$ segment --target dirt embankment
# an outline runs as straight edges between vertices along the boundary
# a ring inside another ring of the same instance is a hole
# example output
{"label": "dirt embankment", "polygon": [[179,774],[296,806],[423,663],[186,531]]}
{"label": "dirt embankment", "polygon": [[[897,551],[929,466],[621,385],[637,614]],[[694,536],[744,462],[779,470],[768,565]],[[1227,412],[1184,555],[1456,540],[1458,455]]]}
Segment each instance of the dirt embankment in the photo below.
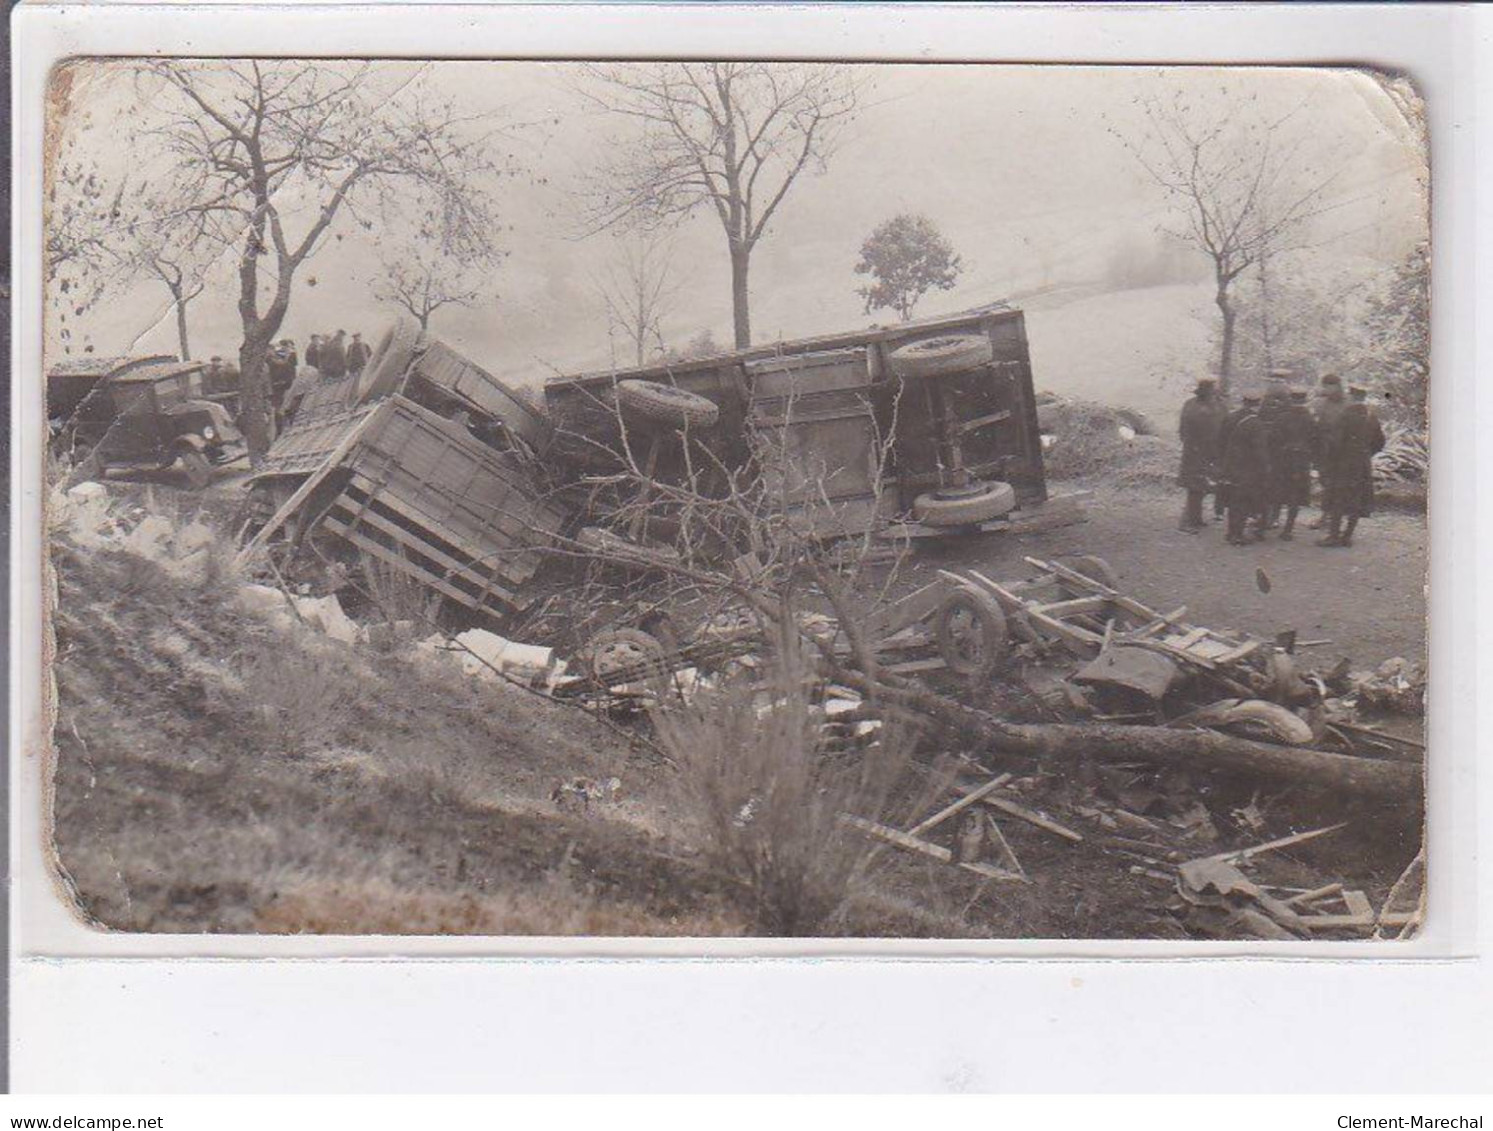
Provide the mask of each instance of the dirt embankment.
{"label": "dirt embankment", "polygon": [[647,812],[628,820],[587,820],[556,813],[545,798],[555,779],[569,775],[615,776],[637,785],[655,771],[614,735],[579,715],[536,701],[521,691],[452,677],[411,659],[346,647],[299,626],[279,627],[243,609],[218,571],[189,581],[170,575],[156,563],[126,552],[59,546],[56,552],[61,606],[55,618],[59,695],[54,821],[59,859],[86,916],[105,927],[134,931],[644,934],[737,933],[741,928],[712,880],[664,840],[646,833]]}

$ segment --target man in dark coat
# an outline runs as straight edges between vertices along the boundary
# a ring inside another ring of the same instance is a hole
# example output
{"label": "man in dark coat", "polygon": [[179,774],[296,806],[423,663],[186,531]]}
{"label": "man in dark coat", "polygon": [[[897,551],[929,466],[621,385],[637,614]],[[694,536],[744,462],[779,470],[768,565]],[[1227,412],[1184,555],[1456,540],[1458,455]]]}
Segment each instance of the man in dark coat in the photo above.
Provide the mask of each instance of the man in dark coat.
{"label": "man in dark coat", "polygon": [[1224,405],[1215,395],[1216,388],[1214,380],[1204,379],[1198,382],[1194,394],[1184,405],[1181,412],[1179,431],[1182,442],[1182,453],[1177,482],[1185,489],[1185,505],[1178,529],[1193,534],[1203,526],[1202,502],[1215,477],[1220,453],[1219,436],[1225,413]]}
{"label": "man in dark coat", "polygon": [[320,363],[320,352],[323,340],[322,335],[313,333],[310,338],[305,357],[306,365],[319,369]]}
{"label": "man in dark coat", "polygon": [[[1259,414],[1265,426],[1267,437],[1273,437],[1279,421],[1289,405],[1289,392],[1286,371],[1275,370],[1269,374],[1269,387],[1263,398]],[[1279,496],[1274,463],[1272,459],[1272,474],[1261,502],[1262,508],[1261,530],[1274,529],[1279,523],[1285,500]],[[1274,453],[1274,443],[1272,439],[1271,444],[1272,457]]]}
{"label": "man in dark coat", "polygon": [[361,333],[354,332],[346,354],[348,372],[355,377],[359,376],[363,371],[371,355],[371,349],[361,339]]}
{"label": "man in dark coat", "polygon": [[265,359],[271,387],[271,398],[276,414],[277,427],[283,424],[283,411],[285,395],[295,380],[298,366],[298,360],[294,343],[288,339],[282,339],[273,346]]}
{"label": "man in dark coat", "polygon": [[1254,540],[1262,540],[1263,502],[1268,496],[1270,472],[1268,435],[1265,424],[1259,413],[1261,398],[1253,393],[1243,397],[1243,403],[1229,432],[1222,460],[1222,477],[1227,485],[1227,542],[1236,545],[1248,544],[1247,527],[1250,519],[1255,518]]}
{"label": "man in dark coat", "polygon": [[1359,518],[1371,514],[1373,502],[1373,479],[1372,458],[1385,445],[1385,435],[1379,417],[1368,404],[1366,390],[1355,386],[1351,391],[1351,399],[1333,419],[1322,435],[1320,461],[1324,486],[1324,511],[1329,533],[1318,542],[1324,546],[1350,546]]}
{"label": "man in dark coat", "polygon": [[[1219,427],[1217,445],[1218,457],[1221,461],[1228,444],[1229,438],[1233,428],[1247,413],[1248,407],[1242,404],[1229,409],[1226,396],[1219,396],[1220,406],[1225,411]],[[1213,510],[1215,519],[1223,519],[1228,503],[1228,485],[1221,475],[1216,481]]]}
{"label": "man in dark coat", "polygon": [[341,379],[347,375],[347,360],[344,342],[345,332],[339,329],[334,336],[322,343],[318,354],[319,362],[318,367],[324,377],[331,379]]}
{"label": "man in dark coat", "polygon": [[1309,505],[1311,492],[1311,468],[1316,457],[1317,441],[1316,421],[1307,405],[1307,393],[1303,389],[1289,392],[1287,403],[1277,413],[1269,430],[1273,501],[1285,508],[1285,519],[1280,536],[1280,540],[1291,540],[1300,507]]}

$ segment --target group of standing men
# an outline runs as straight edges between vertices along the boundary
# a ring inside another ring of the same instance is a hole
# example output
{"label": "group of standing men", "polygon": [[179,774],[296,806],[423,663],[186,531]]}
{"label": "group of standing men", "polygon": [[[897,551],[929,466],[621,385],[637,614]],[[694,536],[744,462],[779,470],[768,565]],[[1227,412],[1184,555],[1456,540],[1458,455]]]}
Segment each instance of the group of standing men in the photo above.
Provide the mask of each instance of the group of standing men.
{"label": "group of standing men", "polygon": [[360,376],[371,356],[371,349],[362,341],[360,333],[353,333],[349,342],[345,331],[340,330],[331,335],[313,334],[305,352],[305,364],[315,371],[299,381],[300,360],[295,343],[290,339],[282,339],[272,347],[266,359],[277,430],[284,427],[308,387],[318,379],[337,380]]}
{"label": "group of standing men", "polygon": [[1179,529],[1193,534],[1204,526],[1203,499],[1210,491],[1214,494],[1214,518],[1226,516],[1226,541],[1237,546],[1264,539],[1265,531],[1279,525],[1281,540],[1292,540],[1300,508],[1311,503],[1311,471],[1315,465],[1322,485],[1322,526],[1327,529],[1318,546],[1350,546],[1359,520],[1371,512],[1373,500],[1372,458],[1386,443],[1381,422],[1368,404],[1366,390],[1355,385],[1345,394],[1340,378],[1330,374],[1322,378],[1315,412],[1309,405],[1306,390],[1287,388],[1285,380],[1275,381],[1268,395],[1246,394],[1238,408],[1230,409],[1211,378],[1200,381],[1181,412],[1180,431],[1183,447],[1178,481],[1187,494]]}

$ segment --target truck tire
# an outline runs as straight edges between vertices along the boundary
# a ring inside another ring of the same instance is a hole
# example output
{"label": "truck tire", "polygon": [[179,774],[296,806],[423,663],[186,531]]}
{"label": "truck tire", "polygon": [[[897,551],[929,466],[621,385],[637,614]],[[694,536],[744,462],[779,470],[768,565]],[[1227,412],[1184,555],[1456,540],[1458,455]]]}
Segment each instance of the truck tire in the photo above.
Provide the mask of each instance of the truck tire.
{"label": "truck tire", "polygon": [[591,676],[599,683],[611,685],[618,673],[634,673],[650,684],[662,682],[667,676],[664,647],[660,641],[647,632],[633,628],[620,628],[602,631],[587,644],[586,653]]}
{"label": "truck tire", "polygon": [[961,488],[947,488],[919,495],[913,503],[914,517],[925,526],[948,527],[976,525],[1007,514],[1016,507],[1016,495],[1011,485],[1003,482],[984,482]]}
{"label": "truck tire", "polygon": [[925,379],[969,371],[990,363],[994,356],[989,339],[981,334],[947,334],[928,338],[902,345],[891,352],[888,359],[894,374],[902,379]]}
{"label": "truck tire", "polygon": [[[1096,555],[1078,555],[1064,560],[1062,564],[1074,571],[1113,590],[1118,590],[1118,576],[1105,559]],[[1074,597],[1087,594],[1074,591]]]}
{"label": "truck tire", "polygon": [[184,448],[179,451],[178,460],[192,490],[202,491],[210,485],[212,477],[212,465],[203,453],[193,448]]}
{"label": "truck tire", "polygon": [[418,326],[412,319],[400,318],[386,330],[371,354],[358,380],[352,403],[356,405],[389,395],[395,390],[413,358],[420,331]]}
{"label": "truck tire", "polygon": [[712,427],[719,418],[718,406],[706,398],[671,385],[638,379],[626,379],[617,384],[617,401],[621,408],[648,422],[662,424],[674,429],[700,429]]}
{"label": "truck tire", "polygon": [[1001,664],[1009,653],[1005,611],[995,598],[983,592],[961,586],[953,591],[940,606],[935,616],[935,635],[940,655],[954,674],[976,679],[987,679]]}

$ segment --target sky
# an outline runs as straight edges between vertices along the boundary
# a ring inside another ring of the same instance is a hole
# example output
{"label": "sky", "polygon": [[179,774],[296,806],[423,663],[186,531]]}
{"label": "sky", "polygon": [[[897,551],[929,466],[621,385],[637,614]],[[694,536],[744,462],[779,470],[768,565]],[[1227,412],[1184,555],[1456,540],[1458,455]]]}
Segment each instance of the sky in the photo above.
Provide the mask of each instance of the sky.
{"label": "sky", "polygon": [[[1100,278],[1118,249],[1148,245],[1176,217],[1173,208],[1115,134],[1139,136],[1138,95],[1182,90],[1196,105],[1217,108],[1244,98],[1263,115],[1290,113],[1301,159],[1331,171],[1326,210],[1310,233],[1319,253],[1389,263],[1427,234],[1424,159],[1398,110],[1369,77],[1350,71],[1277,68],[1154,68],[920,64],[861,65],[869,91],[823,171],[808,171],[796,182],[752,258],[752,319],[757,342],[834,332],[892,320],[890,312],[865,313],[853,271],[862,240],[881,222],[904,210],[928,215],[958,251],[966,266],[954,290],[928,295],[917,313],[935,314]],[[579,235],[580,188],[585,176],[631,135],[632,123],[589,106],[576,87],[585,80],[571,63],[453,62],[379,64],[393,97],[443,96],[514,126],[500,142],[519,173],[495,186],[503,225],[497,236],[507,254],[475,307],[438,311],[430,329],[491,371],[518,383],[537,384],[555,373],[607,368],[615,356],[596,282],[620,250],[613,234]],[[395,312],[374,299],[380,236],[344,219],[302,270],[282,334],[304,343],[311,332],[342,328],[374,338]],[[75,81],[69,112],[56,126],[108,176],[151,169],[157,157],[137,131],[160,120],[161,104],[107,63],[89,63]],[[679,290],[663,331],[673,346],[708,328],[720,344],[732,340],[729,266],[720,222],[702,209],[682,223],[672,237]],[[144,282],[109,296],[77,325],[98,353],[176,352],[176,333],[164,287]],[[233,265],[225,258],[189,312],[194,356],[235,355],[239,338]],[[49,325],[49,350],[61,345]]]}

